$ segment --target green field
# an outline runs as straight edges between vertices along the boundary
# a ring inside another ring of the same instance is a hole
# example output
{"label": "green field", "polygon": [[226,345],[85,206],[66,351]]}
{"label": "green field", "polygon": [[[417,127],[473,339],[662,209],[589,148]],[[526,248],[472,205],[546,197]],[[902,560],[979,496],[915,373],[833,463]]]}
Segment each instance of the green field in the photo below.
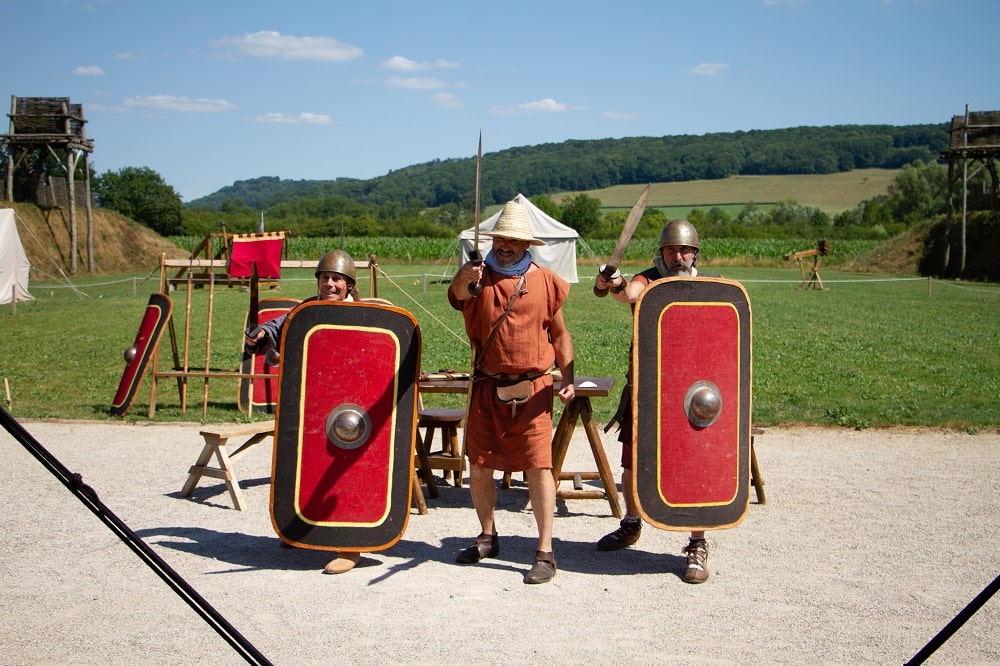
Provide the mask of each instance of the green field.
{"label": "green field", "polygon": [[[750,295],[753,312],[753,422],[763,425],[807,423],[859,428],[898,425],[954,428],[972,431],[1000,428],[1000,287],[913,278],[872,278],[824,270],[827,291],[801,289],[798,269],[730,267],[723,271],[726,277],[742,281]],[[32,282],[30,289],[36,300],[0,310],[4,342],[0,350],[0,375],[8,382],[14,418],[105,419],[123,370],[122,351],[132,344],[150,292],[157,291],[156,276],[146,282],[143,275],[79,281],[74,290],[56,282]],[[379,295],[412,312],[420,325],[423,342],[422,369],[465,369],[470,361],[460,316],[448,307],[445,295],[453,264],[384,264],[376,281]],[[590,271],[581,267],[581,282],[573,287],[564,311],[576,345],[577,374],[621,378],[626,369],[631,322],[628,308],[611,300],[592,297]],[[188,411],[181,413],[179,389],[175,381],[160,381],[156,420],[230,422],[245,418],[236,408],[237,380],[213,379],[208,382],[208,409],[202,417],[203,380],[190,380],[187,389]],[[244,290],[219,286],[214,289],[210,367],[233,371],[239,364],[242,325],[249,298]],[[182,357],[186,352],[190,368],[205,366],[209,291],[203,289],[173,291],[175,329]],[[315,292],[310,271],[288,271],[278,289],[265,291],[262,296],[306,297]],[[127,420],[147,421],[150,381],[147,376]],[[611,416],[616,399],[595,399],[596,416],[602,423]],[[358,284],[364,296],[372,285],[365,276]],[[448,396],[433,396],[434,404],[447,404]],[[169,359],[169,340],[161,348]]]}
{"label": "green field", "polygon": [[[898,174],[900,170],[877,169],[859,169],[841,173],[813,175],[755,176],[734,176],[724,179],[652,184],[647,206],[666,209],[674,214],[686,215],[693,208],[721,207],[733,214],[747,204],[772,204],[782,201],[795,200],[798,204],[816,207],[832,216],[845,210],[852,209],[860,202],[885,193]],[[605,209],[631,208],[645,185],[636,184],[586,191],[586,194],[600,199]],[[558,203],[580,192],[565,192],[551,197]]]}

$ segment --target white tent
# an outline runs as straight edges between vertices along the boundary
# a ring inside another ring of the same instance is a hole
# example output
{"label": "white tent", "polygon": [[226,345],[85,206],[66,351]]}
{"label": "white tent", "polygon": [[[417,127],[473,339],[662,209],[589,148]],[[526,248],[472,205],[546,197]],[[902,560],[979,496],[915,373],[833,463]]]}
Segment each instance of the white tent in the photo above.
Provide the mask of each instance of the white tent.
{"label": "white tent", "polygon": [[14,209],[0,209],[0,304],[11,303],[14,298],[18,301],[33,300],[32,296],[27,292],[30,268],[30,264],[25,253],[16,227]]}
{"label": "white tent", "polygon": [[[546,242],[544,246],[533,246],[529,248],[535,262],[553,271],[569,283],[578,283],[576,256],[576,241],[579,237],[577,231],[559,222],[534,205],[520,193],[512,200],[528,207],[534,237]],[[479,224],[480,231],[479,254],[484,257],[492,247],[492,238],[483,234],[492,230],[500,215],[499,211]],[[460,232],[459,238],[463,262],[467,260],[474,250],[475,226]]]}

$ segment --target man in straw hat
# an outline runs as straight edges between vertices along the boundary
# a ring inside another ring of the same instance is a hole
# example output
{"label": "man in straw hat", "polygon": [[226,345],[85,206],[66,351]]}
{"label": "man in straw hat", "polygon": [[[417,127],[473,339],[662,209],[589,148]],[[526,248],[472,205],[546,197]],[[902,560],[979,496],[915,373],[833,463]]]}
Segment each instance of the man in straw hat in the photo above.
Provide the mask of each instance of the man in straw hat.
{"label": "man in straw hat", "polygon": [[564,404],[574,399],[573,344],[561,310],[570,286],[554,272],[533,263],[529,247],[545,244],[533,236],[528,206],[510,201],[504,207],[491,233],[493,245],[484,262],[470,262],[461,266],[449,285],[448,295],[451,306],[461,311],[474,356],[473,384],[466,423],[467,454],[470,462],[470,490],[482,531],[473,545],[456,555],[459,563],[473,563],[499,554],[500,544],[494,518],[496,496],[495,471],[524,472],[529,486],[529,497],[539,533],[533,565],[523,581],[530,584],[549,582],[557,571],[552,541],[556,491],[551,471],[553,380],[550,370],[555,362],[562,374],[558,396]]}

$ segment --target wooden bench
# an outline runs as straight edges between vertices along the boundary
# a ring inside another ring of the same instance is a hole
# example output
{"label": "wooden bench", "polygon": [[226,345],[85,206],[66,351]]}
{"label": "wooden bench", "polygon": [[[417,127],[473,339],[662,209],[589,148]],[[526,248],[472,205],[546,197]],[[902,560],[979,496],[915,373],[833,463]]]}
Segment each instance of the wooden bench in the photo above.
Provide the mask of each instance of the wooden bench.
{"label": "wooden bench", "polygon": [[[206,476],[224,480],[236,510],[243,510],[245,505],[232,464],[234,460],[245,452],[252,446],[262,441],[267,437],[274,435],[275,420],[254,423],[213,426],[202,429],[199,434],[204,438],[205,444],[196,462],[189,470],[189,476],[180,493],[181,497],[189,497],[202,477]],[[229,439],[249,437],[230,454],[226,449]],[[218,463],[217,467],[210,466],[213,455]]]}

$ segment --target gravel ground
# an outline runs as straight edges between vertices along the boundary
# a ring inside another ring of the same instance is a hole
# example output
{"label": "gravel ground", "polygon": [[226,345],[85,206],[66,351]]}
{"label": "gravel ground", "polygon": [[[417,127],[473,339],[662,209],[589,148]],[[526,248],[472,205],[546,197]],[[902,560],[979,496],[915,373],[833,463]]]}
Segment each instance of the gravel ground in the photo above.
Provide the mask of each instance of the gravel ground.
{"label": "gravel ground", "polygon": [[[425,516],[412,512],[403,539],[389,550],[365,554],[358,568],[341,576],[322,575],[328,553],[280,548],[269,519],[270,442],[251,450],[235,464],[248,507],[236,512],[222,484],[206,478],[189,500],[178,494],[201,447],[198,425],[31,421],[22,424],[43,446],[95,490],[111,512],[123,520],[273,664],[581,663],[660,664],[902,664],[912,657],[1000,573],[1000,435],[902,429],[860,431],[777,427],[757,437],[757,454],[767,490],[767,504],[752,503],[741,526],[709,534],[711,579],[702,586],[682,581],[684,534],[646,527],[637,546],[614,553],[596,552],[595,541],[618,525],[605,500],[560,500],[554,525],[559,572],[550,584],[529,587],[521,582],[533,555],[535,534],[526,491],[520,485],[499,491],[500,557],[472,566],[454,564],[454,556],[479,530],[467,489],[446,487]],[[239,664],[245,660],[17,442],[0,429],[0,499],[5,505],[0,532],[0,578],[4,585],[0,624],[0,664]],[[928,663],[1000,664],[1000,596],[994,597],[933,655]],[[595,469],[581,429],[571,447],[566,469]],[[617,462],[621,448],[607,435],[607,456]]]}

